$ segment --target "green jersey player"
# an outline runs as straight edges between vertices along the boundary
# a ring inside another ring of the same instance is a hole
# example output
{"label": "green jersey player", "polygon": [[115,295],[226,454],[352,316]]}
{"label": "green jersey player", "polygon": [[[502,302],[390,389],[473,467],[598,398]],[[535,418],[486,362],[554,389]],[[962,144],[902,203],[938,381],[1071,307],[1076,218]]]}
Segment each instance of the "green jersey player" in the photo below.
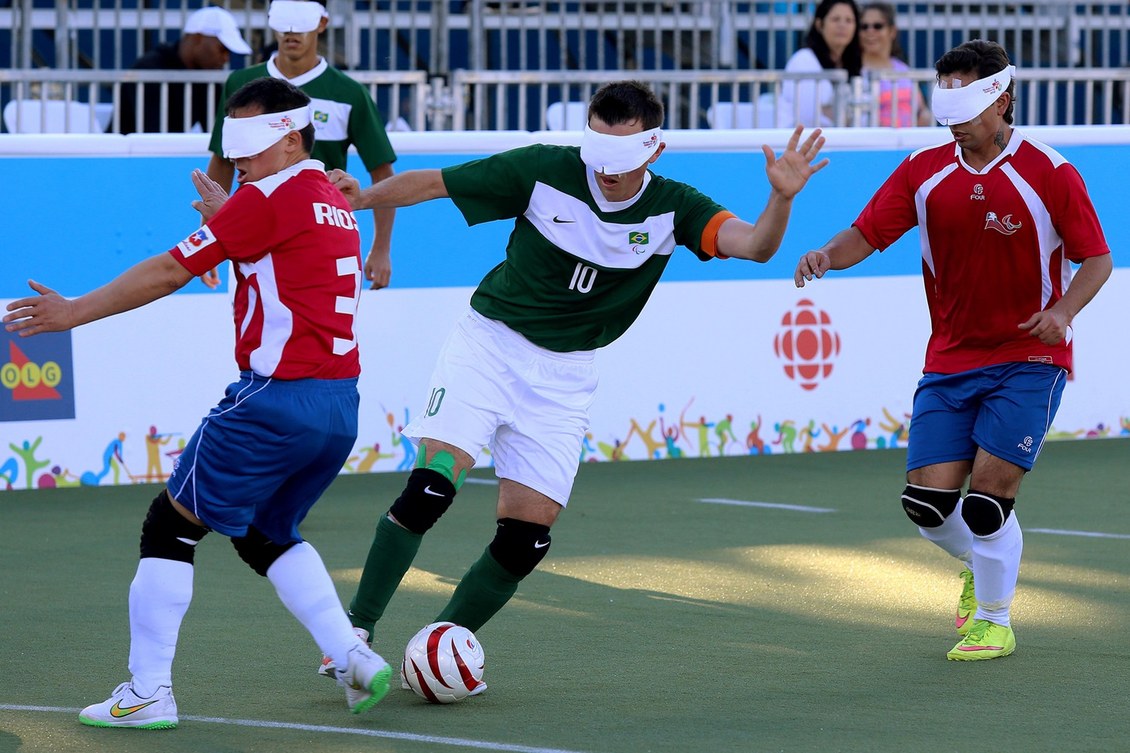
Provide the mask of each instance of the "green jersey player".
{"label": "green jersey player", "polygon": [[423,536],[450,505],[480,450],[489,446],[499,479],[496,537],[463,577],[438,619],[478,630],[505,604],[548,551],[551,527],[569,500],[597,380],[593,352],[623,334],[640,313],[676,246],[685,246],[702,259],[733,257],[765,262],[776,253],[787,224],[793,198],[828,160],[813,164],[825,142],[818,129],[801,142],[803,128],[795,129],[782,156],[763,146],[771,192],[766,207],[754,225],[740,219],[692,187],[649,172],[662,153],[663,103],[642,83],[624,80],[602,86],[591,101],[581,147],[532,145],[441,170],[410,170],[364,190],[344,172],[330,175],[356,208],[405,206],[449,196],[470,224],[511,218],[515,224],[503,261],[485,276],[444,347],[432,376],[428,406],[403,431],[419,448],[418,461],[401,496],[380,519],[351,611],[353,624],[368,637],[417,552]]}

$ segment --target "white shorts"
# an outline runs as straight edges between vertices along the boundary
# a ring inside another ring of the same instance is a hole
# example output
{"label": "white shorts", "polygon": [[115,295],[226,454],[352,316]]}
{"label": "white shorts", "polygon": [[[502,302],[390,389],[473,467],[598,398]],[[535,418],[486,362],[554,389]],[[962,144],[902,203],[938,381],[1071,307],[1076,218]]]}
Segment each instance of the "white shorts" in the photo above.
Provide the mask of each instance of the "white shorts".
{"label": "white shorts", "polygon": [[578,467],[583,439],[589,428],[589,412],[598,380],[593,351],[558,353],[541,348],[499,322],[469,311],[458,323],[444,345],[431,378],[428,406],[403,429],[403,434],[416,444],[425,437],[452,444],[475,458],[485,446],[490,448],[498,477],[513,480],[542,493],[564,507],[568,501]]}

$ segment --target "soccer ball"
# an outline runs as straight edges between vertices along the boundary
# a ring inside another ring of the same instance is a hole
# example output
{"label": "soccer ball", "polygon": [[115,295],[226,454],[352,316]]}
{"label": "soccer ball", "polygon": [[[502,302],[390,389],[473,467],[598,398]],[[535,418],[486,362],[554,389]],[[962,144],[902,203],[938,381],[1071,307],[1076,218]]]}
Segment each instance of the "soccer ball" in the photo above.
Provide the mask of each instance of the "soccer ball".
{"label": "soccer ball", "polygon": [[484,652],[475,635],[468,629],[450,622],[437,622],[425,626],[407,644],[401,671],[404,683],[420,696],[430,702],[443,704],[456,702],[483,689]]}

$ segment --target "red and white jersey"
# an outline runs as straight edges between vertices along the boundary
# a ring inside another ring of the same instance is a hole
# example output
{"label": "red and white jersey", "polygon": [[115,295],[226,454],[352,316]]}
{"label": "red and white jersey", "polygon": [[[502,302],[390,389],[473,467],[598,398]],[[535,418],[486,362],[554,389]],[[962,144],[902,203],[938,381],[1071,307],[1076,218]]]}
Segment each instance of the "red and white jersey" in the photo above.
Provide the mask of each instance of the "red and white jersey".
{"label": "red and white jersey", "polygon": [[360,369],[354,325],[361,289],[360,234],[346,198],[327,180],[322,163],[308,159],[267,178],[243,185],[210,221],[169,251],[191,273],[200,275],[227,259],[232,261],[237,281],[233,309],[236,333],[235,357],[240,369],[282,379],[339,379],[359,376]]}
{"label": "red and white jersey", "polygon": [[1110,252],[1083,180],[1076,169],[1054,150],[1013,130],[1007,147],[999,157],[979,171],[967,166],[956,143],[919,150],[906,158],[871,199],[854,224],[872,246],[883,251],[916,224],[920,232],[923,275],[932,326],[924,372],[954,373],[1006,362],[1042,362],[1072,369],[1071,336],[1057,346],[1047,346],[1017,326],[1058,302],[1071,280],[1071,263]]}

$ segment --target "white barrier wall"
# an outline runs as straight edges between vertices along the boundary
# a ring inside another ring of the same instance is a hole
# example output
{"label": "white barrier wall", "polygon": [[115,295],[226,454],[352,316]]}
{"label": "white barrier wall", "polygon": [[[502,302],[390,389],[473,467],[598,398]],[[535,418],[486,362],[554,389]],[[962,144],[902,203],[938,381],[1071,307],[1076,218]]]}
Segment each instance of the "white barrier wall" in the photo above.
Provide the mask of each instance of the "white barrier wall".
{"label": "white barrier wall", "polygon": [[[764,266],[732,260],[701,263],[681,249],[637,325],[600,355],[601,385],[584,454],[587,461],[903,447],[913,389],[920,374],[928,327],[915,234],[857,267],[797,291],[790,280],[796,257],[851,222],[871,193],[910,149],[947,139],[945,130],[856,130],[829,133],[830,164],[796,201],[792,223],[777,258]],[[160,481],[167,476],[180,448],[235,375],[229,296],[193,282],[184,291],[144,308],[63,334],[25,339],[0,336],[0,489]],[[188,172],[205,164],[205,136],[0,137],[0,199],[9,210],[0,247],[0,306],[23,294],[29,277],[74,296],[103,283],[137,260],[167,249],[196,227]],[[362,362],[362,432],[346,472],[404,470],[412,465],[412,448],[397,431],[424,404],[428,376],[443,339],[481,276],[502,259],[509,222],[468,229],[448,201],[400,210],[394,230],[393,288],[364,293],[358,323]],[[1076,371],[1054,425],[1053,439],[1130,434],[1130,391],[1123,378],[1130,360],[1125,323],[1130,290],[1125,251],[1130,235],[1119,165],[1130,164],[1130,128],[1031,129],[1081,167],[1115,253],[1116,273],[1097,298],[1076,320]],[[671,132],[657,171],[697,186],[746,219],[755,219],[767,196],[760,143],[783,147],[786,132]],[[397,134],[398,170],[447,164],[539,139],[575,144],[578,134]]]}

